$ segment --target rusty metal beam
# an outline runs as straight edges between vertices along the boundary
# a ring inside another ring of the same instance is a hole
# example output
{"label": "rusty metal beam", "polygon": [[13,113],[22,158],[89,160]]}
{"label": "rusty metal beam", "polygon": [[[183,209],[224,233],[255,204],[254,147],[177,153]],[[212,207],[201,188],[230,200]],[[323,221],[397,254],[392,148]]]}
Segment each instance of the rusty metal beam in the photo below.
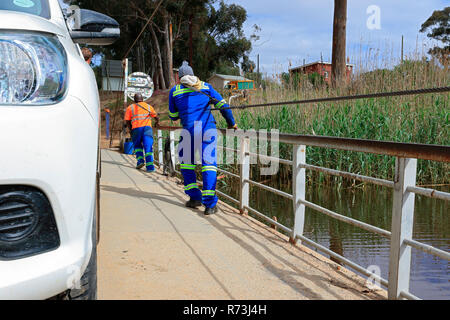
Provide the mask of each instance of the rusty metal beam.
{"label": "rusty metal beam", "polygon": [[[432,145],[424,144],[406,143],[348,138],[322,136],[287,134],[280,133],[275,139],[279,139],[280,143],[303,145],[343,150],[376,154],[405,158],[412,158],[443,162],[450,162],[450,146]],[[218,129],[223,134],[229,134],[235,136],[247,136],[246,131],[242,130],[236,130]],[[271,140],[271,135],[268,131],[260,135],[258,131],[252,131],[252,138]],[[181,129],[181,127],[159,126],[158,129],[171,131]]]}

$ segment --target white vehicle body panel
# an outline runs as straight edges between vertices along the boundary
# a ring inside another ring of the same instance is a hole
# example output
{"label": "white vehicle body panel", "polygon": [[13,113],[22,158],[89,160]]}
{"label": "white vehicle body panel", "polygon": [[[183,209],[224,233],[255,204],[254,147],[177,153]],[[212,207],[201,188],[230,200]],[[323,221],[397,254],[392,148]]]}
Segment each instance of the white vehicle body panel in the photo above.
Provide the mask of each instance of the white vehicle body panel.
{"label": "white vehicle body panel", "polygon": [[52,20],[26,14],[0,10],[0,34],[5,31],[40,32],[56,34],[66,51],[68,62],[68,90],[63,100],[54,105],[42,106],[10,106],[0,105],[0,144],[2,148],[0,160],[0,185],[27,185],[41,190],[49,200],[54,212],[61,243],[58,249],[26,258],[9,261],[0,261],[0,299],[42,299],[49,298],[66,290],[82,275],[88,263],[93,245],[91,236],[93,217],[95,210],[95,196],[99,123],[99,97],[94,73],[80,55],[79,48],[71,41],[57,0],[50,0]]}

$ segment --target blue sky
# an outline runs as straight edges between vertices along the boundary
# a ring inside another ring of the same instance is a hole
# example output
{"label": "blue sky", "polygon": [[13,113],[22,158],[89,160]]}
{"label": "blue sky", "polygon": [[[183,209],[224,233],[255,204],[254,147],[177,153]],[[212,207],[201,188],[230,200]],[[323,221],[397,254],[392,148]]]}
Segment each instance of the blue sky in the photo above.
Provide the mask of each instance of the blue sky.
{"label": "blue sky", "polygon": [[[331,61],[332,36],[334,5],[334,0],[225,0],[227,4],[234,3],[243,6],[247,11],[248,19],[245,25],[245,32],[248,37],[252,32],[252,26],[256,24],[261,27],[260,40],[254,44],[250,58],[256,62],[256,55],[260,53],[260,65],[261,71],[270,74],[288,71],[289,65],[294,66],[302,65],[305,58],[306,63],[320,60],[322,55],[324,61]],[[401,57],[401,37],[404,36],[405,52],[410,54],[416,50],[420,53],[426,52],[431,44],[424,34],[419,33],[420,26],[434,11],[442,9],[450,4],[450,0],[348,0],[347,45],[347,54],[350,58],[350,62],[358,66],[360,61],[369,68],[373,64],[386,65]],[[368,6],[376,5],[380,11],[380,29],[368,29],[367,22],[372,15],[367,13]],[[369,51],[372,57],[378,53],[377,58],[368,58]],[[366,64],[366,60],[373,61]]]}

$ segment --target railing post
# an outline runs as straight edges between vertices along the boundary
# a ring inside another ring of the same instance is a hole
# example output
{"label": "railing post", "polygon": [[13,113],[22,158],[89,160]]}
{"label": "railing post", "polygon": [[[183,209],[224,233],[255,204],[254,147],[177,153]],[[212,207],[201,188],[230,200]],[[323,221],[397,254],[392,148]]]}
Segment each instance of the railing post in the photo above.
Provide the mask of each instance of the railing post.
{"label": "railing post", "polygon": [[415,194],[407,191],[408,186],[415,186],[416,182],[417,159],[401,158],[396,158],[393,203],[390,252],[388,289],[388,299],[399,299],[402,291],[409,292],[410,271],[411,263],[411,247],[404,243],[404,239],[412,239],[414,212],[414,206]]}
{"label": "railing post", "polygon": [[240,140],[240,159],[241,163],[240,168],[240,210],[241,214],[245,214],[245,206],[249,207],[249,190],[250,186],[248,181],[250,177],[250,155],[248,154],[250,149],[250,139],[244,136]]}
{"label": "railing post", "polygon": [[169,133],[170,143],[170,148],[171,160],[173,165],[174,171],[176,167],[175,156],[175,138],[174,131],[170,131]]}
{"label": "railing post", "polygon": [[158,140],[158,157],[159,165],[160,167],[164,167],[163,152],[163,141],[162,132],[161,130],[157,130]]}
{"label": "railing post", "polygon": [[110,110],[107,108],[105,108],[105,119],[106,135],[106,139],[109,139],[110,137]]}
{"label": "railing post", "polygon": [[306,145],[294,145],[293,150],[293,202],[294,222],[294,226],[292,234],[290,240],[291,243],[296,244],[297,242],[296,235],[303,235],[305,215],[305,206],[303,203],[299,203],[299,200],[305,200],[306,186],[306,169],[301,167],[301,165],[306,163]]}

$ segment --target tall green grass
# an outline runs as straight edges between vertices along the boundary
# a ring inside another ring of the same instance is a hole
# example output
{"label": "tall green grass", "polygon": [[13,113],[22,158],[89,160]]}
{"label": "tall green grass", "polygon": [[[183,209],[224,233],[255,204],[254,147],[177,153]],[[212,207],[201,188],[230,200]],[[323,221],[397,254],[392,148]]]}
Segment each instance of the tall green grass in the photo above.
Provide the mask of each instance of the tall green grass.
{"label": "tall green grass", "polygon": [[[449,94],[429,94],[389,98],[382,98],[346,101],[346,102],[283,106],[241,110],[234,114],[240,129],[277,129],[282,133],[289,133],[354,138],[374,140],[443,145],[450,145],[450,115]],[[332,89],[326,86],[310,88],[305,85],[294,88],[288,84],[273,84],[255,95],[250,103],[258,103],[354,94],[400,90],[450,85],[448,69],[423,61],[418,62],[407,62],[391,70],[379,70],[361,75],[345,88]],[[307,163],[387,179],[393,179],[395,157],[310,147],[307,152]],[[418,160],[418,184],[450,184],[449,163]],[[292,156],[292,145],[280,145],[280,157],[290,159]],[[310,177],[336,183],[336,178],[327,178],[322,175]],[[219,120],[219,126],[225,126],[223,120]]]}

